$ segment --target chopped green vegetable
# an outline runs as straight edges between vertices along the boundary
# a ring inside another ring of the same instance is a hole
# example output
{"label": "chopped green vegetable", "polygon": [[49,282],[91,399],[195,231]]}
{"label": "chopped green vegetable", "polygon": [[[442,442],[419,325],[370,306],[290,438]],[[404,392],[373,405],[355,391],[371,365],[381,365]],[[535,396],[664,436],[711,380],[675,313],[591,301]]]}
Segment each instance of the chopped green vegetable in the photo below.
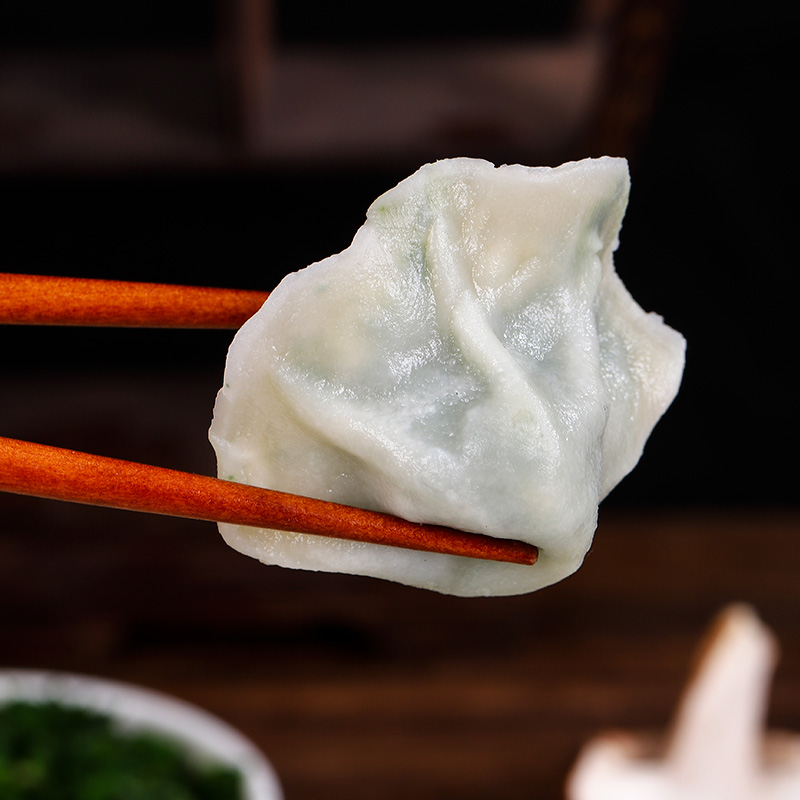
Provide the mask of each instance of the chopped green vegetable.
{"label": "chopped green vegetable", "polygon": [[196,762],[177,742],[151,732],[121,732],[116,729],[110,717],[94,711],[53,703],[35,703],[20,701],[0,706],[0,797],[4,800],[244,800],[243,778],[239,770],[225,765]]}

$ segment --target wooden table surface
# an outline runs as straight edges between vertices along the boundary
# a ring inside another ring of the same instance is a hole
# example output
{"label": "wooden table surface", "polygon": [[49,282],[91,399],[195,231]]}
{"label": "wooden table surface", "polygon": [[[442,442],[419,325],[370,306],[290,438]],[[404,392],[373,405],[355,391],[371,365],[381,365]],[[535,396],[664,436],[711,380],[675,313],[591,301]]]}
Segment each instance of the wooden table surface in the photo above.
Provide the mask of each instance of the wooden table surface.
{"label": "wooden table surface", "polygon": [[[669,720],[700,638],[715,614],[731,601],[751,602],[780,640],[782,651],[771,698],[770,726],[800,730],[800,508],[602,508],[595,544],[580,572],[557,585],[524,597],[463,600],[365,578],[297,572],[262,565],[227,548],[213,525],[4,495],[0,497],[0,666],[69,670],[129,681],[174,694],[225,718],[254,741],[276,766],[288,800],[426,798],[560,800],[567,774],[582,744],[601,729],[663,729]],[[201,472],[214,470],[204,437],[215,378],[117,376],[96,383],[73,375],[47,384],[19,378],[3,399],[3,434]]]}

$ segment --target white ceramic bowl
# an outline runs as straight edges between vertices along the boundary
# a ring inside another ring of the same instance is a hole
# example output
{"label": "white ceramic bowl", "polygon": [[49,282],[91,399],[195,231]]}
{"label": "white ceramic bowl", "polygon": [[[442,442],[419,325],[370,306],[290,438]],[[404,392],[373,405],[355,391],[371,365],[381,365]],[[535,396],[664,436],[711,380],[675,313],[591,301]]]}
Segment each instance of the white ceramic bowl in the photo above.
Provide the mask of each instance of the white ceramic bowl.
{"label": "white ceramic bowl", "polygon": [[69,673],[23,670],[0,670],[0,705],[13,700],[40,702],[55,701],[71,706],[91,709],[111,716],[123,730],[148,730],[169,736],[185,747],[188,751],[238,768],[244,776],[246,800],[282,800],[283,794],[274,769],[255,745],[224,721],[199,708],[178,699],[150,690],[114,681]]}

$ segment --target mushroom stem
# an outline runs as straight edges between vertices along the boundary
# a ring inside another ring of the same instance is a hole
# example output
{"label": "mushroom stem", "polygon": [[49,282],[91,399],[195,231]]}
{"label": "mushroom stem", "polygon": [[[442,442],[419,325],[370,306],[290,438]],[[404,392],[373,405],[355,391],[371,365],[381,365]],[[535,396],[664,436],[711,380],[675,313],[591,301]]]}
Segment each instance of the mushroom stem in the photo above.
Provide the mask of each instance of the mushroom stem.
{"label": "mushroom stem", "polygon": [[697,668],[685,691],[674,720],[666,755],[666,764],[676,786],[691,787],[691,794],[711,800],[722,798],[729,800],[755,797],[757,779],[761,769],[761,751],[769,687],[777,658],[777,645],[774,638],[749,607],[735,604],[721,614],[705,642]]}

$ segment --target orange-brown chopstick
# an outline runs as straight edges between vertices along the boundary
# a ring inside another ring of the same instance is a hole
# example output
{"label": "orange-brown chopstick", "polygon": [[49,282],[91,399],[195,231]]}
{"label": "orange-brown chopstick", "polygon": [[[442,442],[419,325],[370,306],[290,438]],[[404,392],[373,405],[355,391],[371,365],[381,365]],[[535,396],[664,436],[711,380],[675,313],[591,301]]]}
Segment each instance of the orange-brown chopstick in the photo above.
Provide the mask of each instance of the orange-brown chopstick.
{"label": "orange-brown chopstick", "polygon": [[247,525],[468,557],[530,565],[536,562],[538,550],[530,544],[459,531],[444,527],[414,523],[389,515],[199,475],[12,439],[0,437],[0,491],[66,501],[194,519]]}
{"label": "orange-brown chopstick", "polygon": [[189,328],[238,328],[260,308],[269,293],[259,291],[64,277],[0,273],[0,323],[6,324]]}

